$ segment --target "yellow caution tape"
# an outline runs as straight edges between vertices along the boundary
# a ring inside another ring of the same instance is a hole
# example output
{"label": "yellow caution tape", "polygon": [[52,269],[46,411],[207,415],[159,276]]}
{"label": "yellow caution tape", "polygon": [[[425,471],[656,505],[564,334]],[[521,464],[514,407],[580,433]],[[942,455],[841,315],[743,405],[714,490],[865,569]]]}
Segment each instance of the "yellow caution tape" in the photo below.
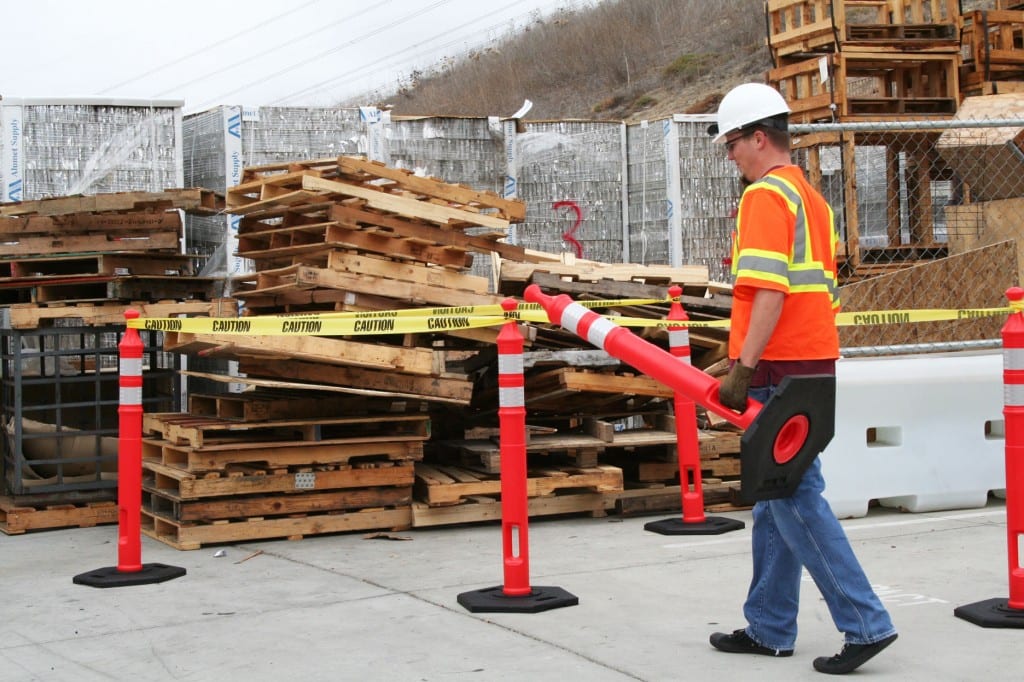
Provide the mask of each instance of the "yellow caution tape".
{"label": "yellow caution tape", "polygon": [[[549,322],[546,312],[537,304],[525,303],[510,311],[504,311],[499,305],[492,305],[404,310],[289,315],[285,316],[256,316],[240,318],[139,318],[128,320],[127,326],[135,329],[168,332],[259,335],[311,335],[334,336],[421,333],[432,333],[499,326],[511,320],[544,324]],[[840,326],[868,326],[973,319],[1005,315],[1024,310],[1024,305],[981,309],[934,309],[846,312],[836,315],[836,324]],[[639,318],[603,314],[602,316],[624,327],[647,327],[665,329],[677,327],[698,328],[729,328],[729,319],[706,321]],[[652,299],[629,299],[617,301],[586,301],[587,307],[594,308],[622,305],[646,305],[666,302]]]}

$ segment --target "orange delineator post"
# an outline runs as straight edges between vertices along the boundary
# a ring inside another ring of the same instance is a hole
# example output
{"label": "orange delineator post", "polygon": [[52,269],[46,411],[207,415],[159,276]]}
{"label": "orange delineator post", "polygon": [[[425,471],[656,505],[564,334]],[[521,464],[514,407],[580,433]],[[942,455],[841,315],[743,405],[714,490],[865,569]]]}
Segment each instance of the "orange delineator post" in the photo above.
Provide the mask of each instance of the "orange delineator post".
{"label": "orange delineator post", "polygon": [[[682,519],[672,518],[649,522],[644,526],[645,530],[666,535],[701,534],[717,534],[745,528],[743,521],[721,517],[705,517],[700,463],[700,451],[695,402],[676,389],[673,403],[675,416],[681,499]],[[679,326],[668,326],[669,352],[686,365],[692,365],[689,331],[686,323],[689,319],[679,299],[682,294],[682,287],[673,286],[668,289],[672,300],[667,320],[680,322]]]}
{"label": "orange delineator post", "polygon": [[529,574],[528,510],[526,444],[525,381],[523,371],[523,340],[514,319],[504,324],[497,337],[498,361],[500,464],[504,577],[503,593],[507,596],[525,596],[531,593]]}
{"label": "orange delineator post", "polygon": [[1021,545],[1024,541],[1024,288],[1014,287],[1006,291],[1012,310],[1001,332],[1003,349],[1004,417],[1006,484],[1006,507],[1008,554],[1009,599],[995,598],[955,608],[954,615],[982,627],[1024,628],[1024,559],[1021,555]]}
{"label": "orange delineator post", "polygon": [[[143,359],[144,345],[136,329],[128,326],[119,344],[118,471],[118,504],[119,508],[118,541],[118,563],[116,567],[107,567],[76,575],[72,582],[97,587],[114,587],[162,582],[185,575],[185,568],[156,563],[142,564],[141,557],[142,450],[143,382]],[[125,321],[139,318],[138,310],[126,310]]]}
{"label": "orange delineator post", "polygon": [[530,585],[529,566],[526,420],[523,339],[514,316],[517,303],[514,299],[507,299],[501,304],[509,321],[504,323],[497,337],[498,357],[498,371],[502,540],[504,585],[459,594],[457,598],[460,604],[472,612],[537,612],[578,604],[578,598],[559,587]]}

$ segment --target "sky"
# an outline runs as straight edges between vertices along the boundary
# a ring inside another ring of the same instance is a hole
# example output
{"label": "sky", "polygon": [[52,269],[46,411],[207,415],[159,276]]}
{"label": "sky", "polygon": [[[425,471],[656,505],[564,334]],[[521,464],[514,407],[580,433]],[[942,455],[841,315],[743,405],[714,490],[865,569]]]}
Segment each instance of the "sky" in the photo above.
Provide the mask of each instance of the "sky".
{"label": "sky", "polygon": [[596,0],[175,0],[4,0],[0,5],[4,34],[0,41],[0,98],[102,98],[182,101],[185,114],[221,105],[262,106],[328,106],[373,90],[388,90],[415,69],[427,70],[446,57],[455,57],[560,9],[595,4]]}

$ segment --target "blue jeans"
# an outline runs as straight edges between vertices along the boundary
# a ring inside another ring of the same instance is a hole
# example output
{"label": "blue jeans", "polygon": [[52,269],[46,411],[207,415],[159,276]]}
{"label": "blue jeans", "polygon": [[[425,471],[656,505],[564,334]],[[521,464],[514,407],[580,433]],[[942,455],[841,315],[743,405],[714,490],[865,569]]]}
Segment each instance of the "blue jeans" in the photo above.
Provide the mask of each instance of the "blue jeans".
{"label": "blue jeans", "polygon": [[[897,632],[888,613],[873,590],[855,555],[843,529],[822,494],[825,486],[819,459],[815,458],[794,493],[789,497],[757,502],[753,509],[752,552],[753,556],[753,577],[743,609],[748,623],[747,634],[758,643],[769,648],[791,650],[795,646],[802,568],[806,568],[824,598],[836,627],[844,634],[846,644],[872,644]],[[766,402],[774,387],[752,388],[748,395],[761,402]]]}

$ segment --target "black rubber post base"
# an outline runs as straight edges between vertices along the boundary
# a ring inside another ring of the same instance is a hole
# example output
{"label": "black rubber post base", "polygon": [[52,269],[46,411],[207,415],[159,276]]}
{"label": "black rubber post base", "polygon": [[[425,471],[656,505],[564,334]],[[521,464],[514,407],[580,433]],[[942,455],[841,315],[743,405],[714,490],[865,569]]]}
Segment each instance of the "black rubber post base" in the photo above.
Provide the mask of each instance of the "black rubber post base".
{"label": "black rubber post base", "polygon": [[143,564],[141,571],[125,572],[119,571],[117,567],[105,567],[77,575],[73,579],[73,583],[101,588],[114,587],[159,583],[183,576],[187,573],[185,568],[156,563]]}
{"label": "black rubber post base", "polygon": [[504,594],[502,585],[459,594],[457,600],[464,608],[474,613],[498,613],[502,612],[513,613],[536,613],[558,608],[578,605],[579,601],[577,597],[559,587],[547,586],[531,586],[531,594],[523,596],[508,596]]}
{"label": "black rubber post base", "polygon": [[1024,628],[1024,610],[1008,607],[1008,598],[994,598],[954,608],[954,615],[981,627],[998,628]]}
{"label": "black rubber post base", "polygon": [[676,517],[649,522],[644,525],[645,530],[664,535],[715,535],[742,529],[746,526],[743,521],[722,517],[706,517],[702,522],[684,522],[682,518]]}

